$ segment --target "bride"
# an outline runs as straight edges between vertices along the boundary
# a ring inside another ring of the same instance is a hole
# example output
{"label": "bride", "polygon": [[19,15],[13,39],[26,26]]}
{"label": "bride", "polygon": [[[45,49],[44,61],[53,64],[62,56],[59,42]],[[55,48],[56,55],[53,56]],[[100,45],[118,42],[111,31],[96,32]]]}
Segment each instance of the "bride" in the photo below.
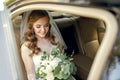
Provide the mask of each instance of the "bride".
{"label": "bride", "polygon": [[31,11],[25,14],[24,16],[25,16],[23,21],[22,23],[21,30],[22,28],[21,36],[22,40],[21,53],[22,59],[24,63],[26,69],[28,80],[36,80],[36,78],[35,73],[38,67],[39,67],[38,64],[39,66],[39,61],[38,60],[43,53],[43,51],[47,51],[45,52],[50,53],[53,47],[56,47],[58,44],[60,49],[65,49],[66,47],[66,46],[57,27],[56,25],[49,14],[48,13],[47,11],[41,10],[36,10],[32,11],[31,13]]}

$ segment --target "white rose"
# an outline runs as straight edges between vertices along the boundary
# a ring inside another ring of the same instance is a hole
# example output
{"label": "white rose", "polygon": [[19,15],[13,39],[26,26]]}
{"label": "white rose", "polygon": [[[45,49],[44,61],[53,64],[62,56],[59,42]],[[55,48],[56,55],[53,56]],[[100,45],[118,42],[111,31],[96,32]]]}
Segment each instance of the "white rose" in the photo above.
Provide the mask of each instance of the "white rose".
{"label": "white rose", "polygon": [[55,57],[53,55],[50,55],[50,60],[51,60]]}
{"label": "white rose", "polygon": [[56,69],[54,68],[58,66],[58,63],[55,61],[51,61],[51,63],[50,64],[53,69]]}
{"label": "white rose", "polygon": [[50,73],[48,73],[46,77],[47,80],[54,80],[54,76],[52,72]]}
{"label": "white rose", "polygon": [[43,62],[42,60],[42,65],[47,66],[49,62],[48,60],[44,60]]}
{"label": "white rose", "polygon": [[49,65],[47,65],[45,70],[43,71],[46,73],[48,73],[52,72],[53,68]]}
{"label": "white rose", "polygon": [[56,57],[55,59],[54,57],[54,61],[58,62],[57,63],[61,62],[61,59]]}
{"label": "white rose", "polygon": [[36,64],[41,62],[40,57],[35,55],[34,57],[33,55],[33,62]]}
{"label": "white rose", "polygon": [[59,63],[60,61],[61,63],[61,59],[57,58],[54,58],[51,62],[50,64],[54,70],[55,68],[56,67],[57,67]]}

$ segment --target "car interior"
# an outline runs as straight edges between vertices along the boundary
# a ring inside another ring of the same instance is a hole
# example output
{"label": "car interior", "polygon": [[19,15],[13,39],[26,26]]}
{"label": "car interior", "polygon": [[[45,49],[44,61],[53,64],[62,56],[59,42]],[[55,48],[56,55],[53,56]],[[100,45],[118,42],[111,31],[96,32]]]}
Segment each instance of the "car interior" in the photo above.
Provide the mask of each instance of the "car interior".
{"label": "car interior", "polygon": [[[75,15],[74,15],[67,13],[52,11],[51,10],[51,15],[52,15],[54,20],[58,27],[67,46],[67,50],[64,51],[69,55],[74,51],[73,60],[77,68],[77,72],[75,76],[79,78],[78,80],[86,80],[89,73],[90,69],[92,65],[92,63],[102,41],[103,40],[106,29],[105,24],[102,20],[86,17]],[[20,55],[20,25],[22,17],[22,14],[19,14],[21,15],[15,17],[12,21],[13,21],[14,30],[16,41],[18,48],[18,52],[19,54]],[[26,78],[26,74],[25,70],[24,65],[21,59],[21,55],[20,57],[19,55],[20,62],[21,62],[22,70],[24,74],[24,79],[27,80]]]}

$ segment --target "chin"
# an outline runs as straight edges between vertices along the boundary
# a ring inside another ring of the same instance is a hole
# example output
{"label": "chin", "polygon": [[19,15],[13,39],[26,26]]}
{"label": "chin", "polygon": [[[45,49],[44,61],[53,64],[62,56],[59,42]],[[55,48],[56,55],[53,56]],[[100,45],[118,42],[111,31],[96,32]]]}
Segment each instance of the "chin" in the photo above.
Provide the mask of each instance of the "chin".
{"label": "chin", "polygon": [[45,38],[47,36],[44,35],[40,35],[41,38]]}

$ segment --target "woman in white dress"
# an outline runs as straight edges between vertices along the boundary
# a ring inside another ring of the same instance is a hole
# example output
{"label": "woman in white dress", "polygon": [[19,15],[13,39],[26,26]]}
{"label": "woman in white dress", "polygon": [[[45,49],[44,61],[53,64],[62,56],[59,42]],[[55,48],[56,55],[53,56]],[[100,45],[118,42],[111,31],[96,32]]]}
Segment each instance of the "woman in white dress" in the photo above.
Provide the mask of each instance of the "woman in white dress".
{"label": "woman in white dress", "polygon": [[28,80],[36,80],[36,78],[35,73],[37,68],[39,64],[38,58],[40,58],[40,55],[41,57],[43,51],[47,51],[45,52],[50,53],[53,47],[57,46],[58,44],[60,48],[60,46],[58,41],[52,33],[51,35],[51,31],[50,18],[48,14],[49,13],[43,10],[35,10],[33,11],[32,11],[28,17],[27,23],[27,27],[25,31],[24,41],[21,47],[21,55],[26,69]]}

